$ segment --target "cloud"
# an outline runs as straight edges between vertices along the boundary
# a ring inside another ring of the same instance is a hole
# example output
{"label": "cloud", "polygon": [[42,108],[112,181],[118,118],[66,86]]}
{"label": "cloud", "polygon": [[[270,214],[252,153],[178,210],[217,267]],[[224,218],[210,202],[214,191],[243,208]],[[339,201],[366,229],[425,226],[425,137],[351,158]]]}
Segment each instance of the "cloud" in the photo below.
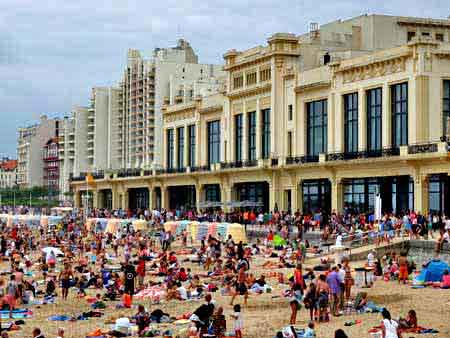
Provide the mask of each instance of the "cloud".
{"label": "cloud", "polygon": [[15,154],[15,130],[18,124],[24,125],[36,114],[48,112],[69,112],[73,104],[87,104],[91,86],[118,83],[126,60],[127,48],[138,48],[148,55],[154,48],[174,45],[180,35],[188,39],[199,55],[201,62],[222,63],[222,54],[230,48],[242,49],[265,43],[266,38],[275,32],[288,32],[301,33],[307,31],[309,22],[325,23],[340,18],[347,18],[365,13],[377,13],[418,16],[441,17],[450,14],[448,1],[430,0],[426,2],[414,0],[364,2],[353,0],[332,1],[290,0],[281,1],[269,0],[184,0],[149,1],[141,0],[79,0],[75,1],[47,0],[1,0],[0,5],[0,88],[1,116],[15,116],[2,124],[0,138],[3,146],[0,153]]}

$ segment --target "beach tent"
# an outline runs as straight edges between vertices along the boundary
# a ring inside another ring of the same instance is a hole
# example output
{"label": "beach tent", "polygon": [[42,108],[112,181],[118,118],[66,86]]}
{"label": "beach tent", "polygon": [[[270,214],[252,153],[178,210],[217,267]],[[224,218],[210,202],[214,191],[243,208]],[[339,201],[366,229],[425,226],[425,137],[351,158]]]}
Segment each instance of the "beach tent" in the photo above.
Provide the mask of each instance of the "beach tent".
{"label": "beach tent", "polygon": [[242,241],[243,243],[247,243],[247,239],[245,229],[243,225],[237,223],[233,223],[228,225],[227,238],[230,234],[236,243]]}
{"label": "beach tent", "polygon": [[164,222],[164,229],[165,231],[169,231],[172,233],[170,234],[175,234],[177,229],[178,223],[174,221]]}
{"label": "beach tent", "polygon": [[442,261],[437,259],[432,259],[427,265],[427,266],[422,269],[419,275],[416,279],[419,281],[428,282],[440,282],[442,279],[443,274],[446,269],[449,269],[449,265],[446,263]]}
{"label": "beach tent", "polygon": [[140,230],[146,230],[147,228],[147,221],[143,220],[134,220],[132,223],[135,230],[139,231]]}
{"label": "beach tent", "polygon": [[117,232],[119,228],[120,220],[118,219],[109,219],[106,226],[105,231],[105,232],[114,234],[115,233]]}

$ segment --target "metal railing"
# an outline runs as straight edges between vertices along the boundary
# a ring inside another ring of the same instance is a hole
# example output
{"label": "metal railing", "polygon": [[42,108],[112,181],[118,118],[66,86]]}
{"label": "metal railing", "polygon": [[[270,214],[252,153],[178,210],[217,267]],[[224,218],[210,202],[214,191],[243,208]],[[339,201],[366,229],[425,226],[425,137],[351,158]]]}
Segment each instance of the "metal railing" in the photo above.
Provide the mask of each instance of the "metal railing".
{"label": "metal railing", "polygon": [[319,160],[319,156],[307,155],[304,156],[291,157],[287,157],[286,159],[286,163],[287,165],[298,164],[311,163],[318,162]]}
{"label": "metal railing", "polygon": [[436,143],[420,143],[418,144],[414,144],[408,145],[408,154],[431,153],[439,151],[438,150],[438,144]]}

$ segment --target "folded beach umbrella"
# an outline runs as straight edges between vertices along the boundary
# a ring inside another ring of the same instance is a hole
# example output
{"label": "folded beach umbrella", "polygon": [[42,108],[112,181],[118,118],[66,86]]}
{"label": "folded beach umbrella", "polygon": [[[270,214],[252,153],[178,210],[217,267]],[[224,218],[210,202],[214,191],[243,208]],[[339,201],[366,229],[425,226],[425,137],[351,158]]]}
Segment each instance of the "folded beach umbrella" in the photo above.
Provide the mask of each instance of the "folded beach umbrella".
{"label": "folded beach umbrella", "polygon": [[214,222],[210,223],[209,224],[207,234],[208,238],[210,236],[216,237],[217,235],[217,227],[218,223]]}
{"label": "folded beach umbrella", "polygon": [[198,227],[198,231],[196,235],[196,239],[199,240],[207,239],[208,233],[208,228],[210,223],[208,222],[201,222]]}
{"label": "folded beach umbrella", "polygon": [[200,223],[196,221],[192,221],[194,222],[190,222],[188,226],[188,232],[193,240],[195,240],[197,238],[198,228]]}
{"label": "folded beach umbrella", "polygon": [[229,223],[218,223],[217,226],[217,236],[224,238],[226,237]]}
{"label": "folded beach umbrella", "polygon": [[190,221],[188,220],[178,221],[178,226],[176,230],[176,234],[179,235],[184,231],[188,229],[187,228],[190,223]]}

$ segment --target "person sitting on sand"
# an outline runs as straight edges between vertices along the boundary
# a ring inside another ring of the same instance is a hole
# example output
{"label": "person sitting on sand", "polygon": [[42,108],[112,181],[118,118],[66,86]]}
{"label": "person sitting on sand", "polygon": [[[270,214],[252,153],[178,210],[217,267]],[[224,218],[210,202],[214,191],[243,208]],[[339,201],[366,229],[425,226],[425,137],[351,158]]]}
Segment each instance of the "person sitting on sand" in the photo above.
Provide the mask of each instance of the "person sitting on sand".
{"label": "person sitting on sand", "polygon": [[401,318],[399,320],[399,326],[402,331],[407,332],[413,332],[417,329],[418,325],[418,321],[417,317],[416,312],[415,310],[409,310],[406,318],[405,319]]}

